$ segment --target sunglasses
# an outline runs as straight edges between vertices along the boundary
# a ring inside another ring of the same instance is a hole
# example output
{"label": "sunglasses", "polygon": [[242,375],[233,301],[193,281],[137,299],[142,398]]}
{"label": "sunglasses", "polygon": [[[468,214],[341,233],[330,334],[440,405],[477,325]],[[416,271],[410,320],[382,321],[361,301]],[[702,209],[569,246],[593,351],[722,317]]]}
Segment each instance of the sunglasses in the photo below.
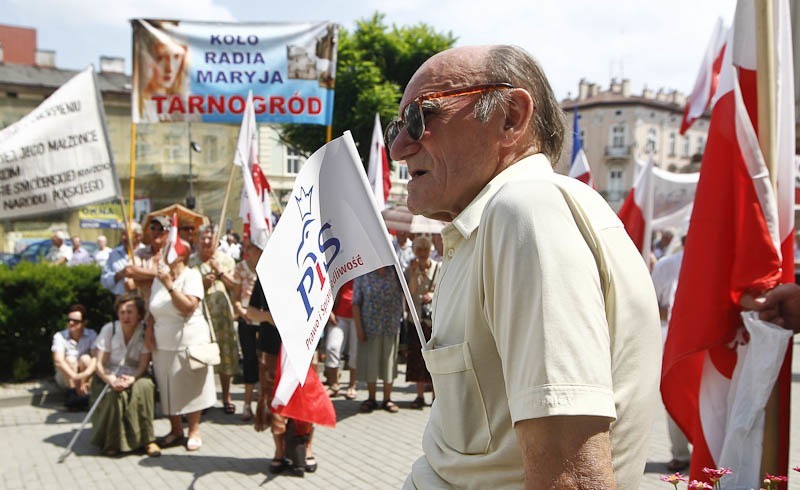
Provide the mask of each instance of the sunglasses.
{"label": "sunglasses", "polygon": [[499,82],[467,86],[456,89],[425,94],[419,96],[405,105],[401,112],[400,118],[396,118],[389,123],[385,131],[384,138],[387,149],[391,150],[393,143],[404,127],[407,131],[410,137],[416,141],[420,140],[424,134],[426,109],[431,109],[424,106],[424,102],[429,100],[463,96],[495,90],[515,88],[509,83]]}
{"label": "sunglasses", "polygon": [[161,226],[157,224],[152,224],[149,226],[149,230],[152,231],[160,233],[165,231],[165,229]]}
{"label": "sunglasses", "polygon": [[74,324],[79,324],[83,322],[83,320],[78,319],[68,318],[67,321],[67,323],[71,325]]}

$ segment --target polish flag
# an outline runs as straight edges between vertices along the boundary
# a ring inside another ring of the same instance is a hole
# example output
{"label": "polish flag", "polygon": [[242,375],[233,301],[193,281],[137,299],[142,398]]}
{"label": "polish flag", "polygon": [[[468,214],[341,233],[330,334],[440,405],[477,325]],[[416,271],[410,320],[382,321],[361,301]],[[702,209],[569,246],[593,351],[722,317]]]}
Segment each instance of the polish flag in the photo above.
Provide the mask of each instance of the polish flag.
{"label": "polish flag", "polygon": [[568,175],[594,188],[594,185],[591,176],[591,172],[586,155],[583,149],[582,140],[579,128],[578,119],[579,121],[577,105],[574,110],[573,138],[572,157]]}
{"label": "polish flag", "polygon": [[[744,359],[733,349],[742,334],[739,300],[744,292],[761,292],[782,282],[794,281],[793,253],[794,131],[793,75],[788,0],[775,1],[777,143],[777,196],[773,190],[756,135],[757,106],[754,0],[740,0],[724,58],[711,118],[710,127],[663,359],[661,391],[666,408],[694,446],[689,478],[703,480],[702,468],[734,463],[734,475],[744,479],[730,488],[759,488],[762,439],[736,442],[743,422],[749,424],[744,432],[762,432],[765,401],[745,393],[745,403],[738,403],[733,394],[739,376],[745,376]],[[788,461],[790,365],[791,346],[788,342],[788,356],[776,366],[779,411],[777,451],[781,467],[771,472],[786,475]],[[734,410],[734,406],[751,408],[746,417]],[[752,334],[746,348],[754,350]],[[739,466],[752,466],[746,471]]]}
{"label": "polish flag", "polygon": [[249,235],[249,239],[263,250],[271,233],[271,208],[269,200],[269,185],[258,163],[258,146],[256,122],[252,94],[252,90],[248,95],[233,164],[242,168],[243,184],[239,215],[245,224],[245,235]]}
{"label": "polish flag", "polygon": [[[274,407],[275,412],[287,418],[334,428],[336,424],[336,413],[330,398],[326,390],[313,367],[309,366],[305,382],[297,387],[294,393],[285,405]],[[281,378],[286,354],[285,349],[281,348],[279,361],[276,370],[273,397],[277,393]]]}
{"label": "polish flag", "polygon": [[376,112],[369,157],[367,177],[373,192],[373,193],[378,210],[385,210],[391,187],[390,173],[387,152],[385,145],[380,119]]}
{"label": "polish flag", "polygon": [[186,248],[182,240],[178,236],[179,223],[177,213],[173,213],[172,224],[169,230],[167,252],[167,263],[171,264],[186,252]]}
{"label": "polish flag", "polygon": [[647,261],[651,244],[651,230],[653,211],[653,202],[652,179],[653,162],[651,158],[644,166],[637,177],[631,190],[619,211],[618,215],[631,239],[642,254],[643,258]]}
{"label": "polish flag", "polygon": [[696,119],[702,116],[709,107],[716,90],[725,50],[727,31],[724,26],[722,19],[718,18],[704,55],[693,90],[688,98],[680,128],[680,134],[683,135],[690,127]]}

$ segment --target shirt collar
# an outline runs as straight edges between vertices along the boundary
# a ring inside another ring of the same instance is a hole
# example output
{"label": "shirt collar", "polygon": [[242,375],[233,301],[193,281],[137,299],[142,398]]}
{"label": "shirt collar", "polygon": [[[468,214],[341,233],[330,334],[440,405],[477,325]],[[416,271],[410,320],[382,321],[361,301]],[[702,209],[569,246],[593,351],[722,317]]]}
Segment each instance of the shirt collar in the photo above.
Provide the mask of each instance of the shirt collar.
{"label": "shirt collar", "polygon": [[464,239],[468,239],[478,226],[485,208],[494,196],[506,183],[519,180],[533,176],[545,176],[554,173],[549,159],[543,154],[539,153],[524,158],[509,166],[493,178],[458,216],[443,230],[443,234],[451,235],[451,228],[458,231]]}

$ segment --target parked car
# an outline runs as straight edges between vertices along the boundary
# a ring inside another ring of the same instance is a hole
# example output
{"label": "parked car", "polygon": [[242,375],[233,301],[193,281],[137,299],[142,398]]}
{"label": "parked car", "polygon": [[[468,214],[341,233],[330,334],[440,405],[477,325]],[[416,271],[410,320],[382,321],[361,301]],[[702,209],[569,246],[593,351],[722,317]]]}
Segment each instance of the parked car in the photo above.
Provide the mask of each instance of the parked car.
{"label": "parked car", "polygon": [[10,266],[16,263],[17,261],[16,254],[3,252],[0,252],[0,265],[5,265]]}
{"label": "parked car", "polygon": [[[49,238],[28,244],[20,253],[16,254],[5,263],[12,267],[24,260],[30,262],[37,263],[43,261],[52,246],[52,242]],[[87,241],[82,241],[82,247],[87,250],[90,256],[93,256],[98,247],[95,242]],[[72,242],[70,238],[66,242],[68,246],[72,247]]]}

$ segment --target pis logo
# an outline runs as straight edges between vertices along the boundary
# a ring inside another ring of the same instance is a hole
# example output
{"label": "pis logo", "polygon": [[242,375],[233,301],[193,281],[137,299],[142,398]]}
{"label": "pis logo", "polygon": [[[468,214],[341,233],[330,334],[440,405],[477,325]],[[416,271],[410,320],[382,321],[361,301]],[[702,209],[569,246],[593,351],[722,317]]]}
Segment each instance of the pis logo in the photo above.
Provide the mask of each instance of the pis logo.
{"label": "pis logo", "polygon": [[312,212],[312,201],[313,185],[307,192],[302,186],[300,196],[295,196],[295,200],[299,210],[302,223],[300,242],[296,254],[296,262],[299,270],[303,270],[297,289],[304,304],[308,322],[315,308],[311,304],[309,297],[316,282],[321,291],[325,284],[327,271],[338,255],[341,247],[339,239],[333,236],[332,225],[328,221],[320,226],[319,217],[315,217]]}

